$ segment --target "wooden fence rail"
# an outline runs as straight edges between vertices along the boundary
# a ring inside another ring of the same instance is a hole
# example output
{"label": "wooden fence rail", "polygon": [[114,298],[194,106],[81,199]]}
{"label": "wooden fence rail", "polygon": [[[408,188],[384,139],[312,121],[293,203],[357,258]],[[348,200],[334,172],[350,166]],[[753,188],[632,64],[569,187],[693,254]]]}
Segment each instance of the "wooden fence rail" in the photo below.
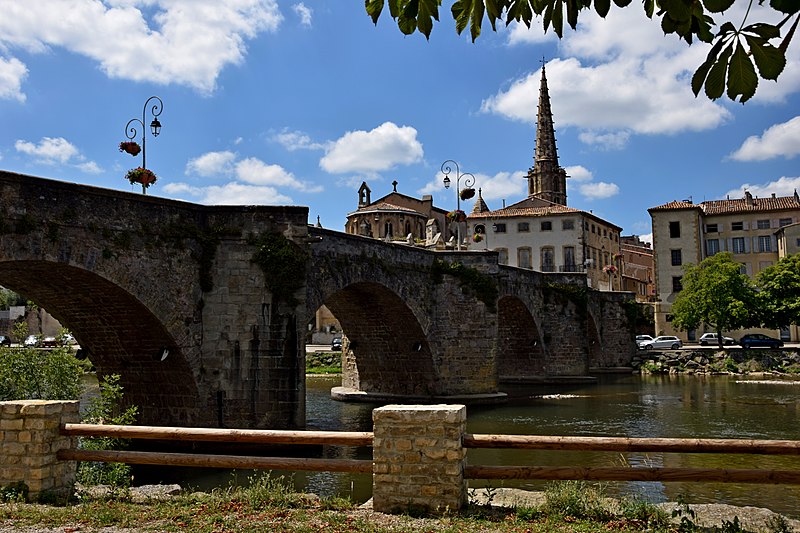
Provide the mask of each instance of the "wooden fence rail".
{"label": "wooden fence rail", "polygon": [[[593,437],[468,434],[463,434],[462,443],[465,448],[580,451],[694,453],[756,454],[770,455],[800,455],[800,441],[780,440],[659,438]],[[506,466],[464,465],[464,479],[515,479],[629,481],[680,481],[744,483],[800,484],[800,470],[725,469],[641,467]],[[262,444],[280,444],[372,446],[374,437],[372,432],[258,430],[78,424],[62,424],[61,435],[72,436]],[[370,473],[374,470],[372,460],[322,459],[100,450],[65,449],[57,453],[59,460],[117,462],[136,464],[157,464],[174,466]]]}

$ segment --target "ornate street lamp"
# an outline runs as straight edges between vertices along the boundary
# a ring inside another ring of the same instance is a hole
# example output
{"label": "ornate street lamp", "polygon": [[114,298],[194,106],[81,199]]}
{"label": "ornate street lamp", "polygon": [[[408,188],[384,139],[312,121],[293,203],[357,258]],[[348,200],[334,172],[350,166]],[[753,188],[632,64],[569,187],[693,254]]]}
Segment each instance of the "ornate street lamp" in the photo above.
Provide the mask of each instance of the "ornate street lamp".
{"label": "ornate street lamp", "polygon": [[[475,192],[472,187],[475,182],[475,177],[470,173],[461,173],[458,164],[453,160],[447,160],[441,165],[441,170],[444,175],[443,183],[445,188],[449,189],[451,182],[449,175],[452,171],[450,164],[455,165],[455,176],[457,203],[457,209],[455,212],[454,220],[457,225],[457,250],[461,251],[461,224],[465,219],[465,215],[461,221],[462,212],[460,208],[460,203],[461,199],[467,200],[473,196]],[[460,181],[464,177],[464,189],[460,189]]]}
{"label": "ornate street lamp", "polygon": [[[126,123],[125,131],[126,137],[133,142],[138,133],[135,123],[138,123],[142,129],[141,145],[142,159],[142,168],[147,170],[146,161],[146,136],[147,130],[145,124],[146,111],[151,100],[157,100],[152,105],[150,112],[153,118],[150,124],[150,131],[153,137],[157,137],[160,133],[162,126],[158,118],[163,109],[163,101],[157,96],[152,96],[144,102],[141,120],[137,118],[133,118]],[[146,195],[146,189],[150,182],[142,182],[142,192]]]}

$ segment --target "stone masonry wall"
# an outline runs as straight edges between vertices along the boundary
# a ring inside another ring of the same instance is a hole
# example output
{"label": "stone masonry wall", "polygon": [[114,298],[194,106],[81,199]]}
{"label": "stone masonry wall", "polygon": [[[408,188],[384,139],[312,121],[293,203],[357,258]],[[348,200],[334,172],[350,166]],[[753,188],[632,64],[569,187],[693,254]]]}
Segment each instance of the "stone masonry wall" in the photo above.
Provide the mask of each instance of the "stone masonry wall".
{"label": "stone masonry wall", "polygon": [[461,508],[467,503],[467,490],[464,472],[466,461],[466,450],[462,444],[462,437],[466,430],[466,407],[462,405],[389,405],[373,410],[374,435],[373,448],[373,506],[376,511],[390,513],[408,513],[412,512],[443,513]]}
{"label": "stone masonry wall", "polygon": [[74,438],[59,435],[59,426],[63,423],[74,423],[79,421],[79,403],[74,401],[14,400],[0,403],[0,479],[0,487],[5,487],[22,482],[27,486],[29,500],[37,500],[46,495],[63,496],[70,492],[74,483],[77,463],[57,461],[56,455],[59,450],[75,446]]}

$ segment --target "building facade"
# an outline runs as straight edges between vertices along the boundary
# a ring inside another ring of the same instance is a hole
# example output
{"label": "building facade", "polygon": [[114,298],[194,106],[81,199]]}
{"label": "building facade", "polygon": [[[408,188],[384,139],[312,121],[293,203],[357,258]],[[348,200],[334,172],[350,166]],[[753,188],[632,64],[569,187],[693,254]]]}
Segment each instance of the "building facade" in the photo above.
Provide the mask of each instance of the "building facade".
{"label": "building facade", "polygon": [[[656,292],[655,322],[657,334],[675,335],[690,342],[707,330],[686,332],[676,331],[671,325],[671,307],[680,289],[685,264],[699,264],[702,260],[719,252],[731,252],[735,260],[741,264],[741,271],[753,278],[761,271],[774,264],[782,257],[800,249],[800,199],[796,191],[794,196],[758,198],[746,191],[744,198],[708,201],[696,205],[689,201],[675,201],[649,209],[652,221]],[[796,325],[781,331],[757,330],[793,341],[799,339]],[[741,332],[723,332],[735,337]]]}
{"label": "building facade", "polygon": [[650,244],[641,240],[637,235],[621,236],[620,241],[620,251],[622,255],[621,276],[622,290],[634,293],[637,301],[643,303],[655,301],[654,262],[653,250]]}

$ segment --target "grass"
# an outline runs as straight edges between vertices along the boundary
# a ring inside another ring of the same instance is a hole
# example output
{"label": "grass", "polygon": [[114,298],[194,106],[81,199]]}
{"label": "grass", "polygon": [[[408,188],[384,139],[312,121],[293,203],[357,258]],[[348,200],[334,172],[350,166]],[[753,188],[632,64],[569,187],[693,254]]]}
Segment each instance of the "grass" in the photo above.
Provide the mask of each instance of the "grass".
{"label": "grass", "polygon": [[136,503],[131,500],[130,493],[121,492],[112,498],[85,498],[62,506],[25,504],[12,502],[0,504],[0,530],[6,531],[13,528],[56,527],[71,530],[90,531],[106,527],[128,528],[136,531],[191,532],[295,531],[300,532],[466,532],[572,532],[595,533],[612,531],[627,532],[678,532],[678,526],[670,523],[667,515],[651,504],[637,500],[618,502],[604,498],[602,488],[583,482],[554,483],[545,491],[545,503],[538,507],[502,508],[472,504],[462,510],[437,517],[387,515],[357,508],[347,500],[339,498],[321,499],[314,496],[294,492],[290,479],[263,474],[250,478],[248,486],[231,486],[206,493],[187,493],[164,500]]}

